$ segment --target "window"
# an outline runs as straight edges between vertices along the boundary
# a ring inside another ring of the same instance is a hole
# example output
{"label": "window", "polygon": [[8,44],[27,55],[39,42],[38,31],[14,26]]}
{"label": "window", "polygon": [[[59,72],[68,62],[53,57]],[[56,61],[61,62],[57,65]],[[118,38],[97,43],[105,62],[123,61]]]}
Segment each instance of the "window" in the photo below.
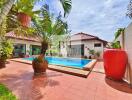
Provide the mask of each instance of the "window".
{"label": "window", "polygon": [[94,47],[101,47],[101,43],[96,43],[95,42]]}

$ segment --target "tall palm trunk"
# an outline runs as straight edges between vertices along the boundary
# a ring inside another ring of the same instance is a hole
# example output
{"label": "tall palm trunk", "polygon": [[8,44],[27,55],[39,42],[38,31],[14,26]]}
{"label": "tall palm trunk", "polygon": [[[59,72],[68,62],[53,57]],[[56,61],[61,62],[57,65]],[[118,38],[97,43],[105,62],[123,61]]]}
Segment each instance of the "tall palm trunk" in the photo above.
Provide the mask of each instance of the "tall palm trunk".
{"label": "tall palm trunk", "polygon": [[0,15],[0,26],[2,22],[5,17],[6,17],[10,10],[15,1],[16,0],[6,0],[8,1],[4,4],[6,5],[3,5]]}
{"label": "tall palm trunk", "polygon": [[41,54],[44,58],[47,48],[48,50],[48,42],[44,41],[42,41],[41,44]]}

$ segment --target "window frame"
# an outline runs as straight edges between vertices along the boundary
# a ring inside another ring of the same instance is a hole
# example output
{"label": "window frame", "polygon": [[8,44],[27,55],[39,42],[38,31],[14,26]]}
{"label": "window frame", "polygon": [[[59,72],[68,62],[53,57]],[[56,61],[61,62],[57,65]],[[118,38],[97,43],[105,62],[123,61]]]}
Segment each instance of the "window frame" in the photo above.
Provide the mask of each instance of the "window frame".
{"label": "window frame", "polygon": [[94,43],[94,47],[102,47],[102,44],[100,43]]}

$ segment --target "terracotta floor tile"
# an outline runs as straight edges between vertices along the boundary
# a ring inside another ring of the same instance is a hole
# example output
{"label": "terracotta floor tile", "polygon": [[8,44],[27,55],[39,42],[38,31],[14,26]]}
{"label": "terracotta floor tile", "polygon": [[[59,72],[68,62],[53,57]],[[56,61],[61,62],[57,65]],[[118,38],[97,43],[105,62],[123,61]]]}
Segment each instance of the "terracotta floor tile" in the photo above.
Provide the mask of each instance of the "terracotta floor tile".
{"label": "terracotta floor tile", "polygon": [[[48,70],[47,71],[45,75],[38,77],[34,77],[33,74],[33,70],[31,65],[29,65],[11,61],[8,65],[7,63],[7,67],[3,69],[0,69],[0,83],[2,83],[6,84],[9,89],[12,90],[15,95],[21,100],[132,100],[132,90],[126,83],[122,82],[116,82],[105,78],[105,75],[100,73],[95,72],[91,72],[89,76],[86,78],[79,77],[54,71]],[[102,69],[103,67],[103,62],[98,62],[95,66],[95,68]]]}

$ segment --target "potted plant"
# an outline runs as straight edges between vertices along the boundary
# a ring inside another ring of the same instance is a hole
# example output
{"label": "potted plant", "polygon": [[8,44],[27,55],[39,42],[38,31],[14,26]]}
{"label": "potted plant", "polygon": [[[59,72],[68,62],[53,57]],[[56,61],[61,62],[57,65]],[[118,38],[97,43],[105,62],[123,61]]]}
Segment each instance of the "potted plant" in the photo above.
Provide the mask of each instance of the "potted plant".
{"label": "potted plant", "polygon": [[16,13],[18,21],[20,22],[22,26],[27,27],[30,25],[31,19],[33,17],[35,17],[35,15],[40,13],[40,11],[39,10],[35,11],[33,11],[34,6],[35,2],[35,0],[18,0],[13,6],[11,10],[12,12]]}
{"label": "potted plant", "polygon": [[6,59],[10,57],[12,53],[13,49],[13,47],[10,41],[5,39],[4,37],[4,39],[0,39],[1,40],[0,43],[0,68],[2,68],[6,66]]}
{"label": "potted plant", "polygon": [[95,50],[91,49],[93,50],[89,50],[90,58],[93,59],[95,58]]}
{"label": "potted plant", "polygon": [[[35,32],[39,34],[38,35],[41,39],[41,55],[39,57],[35,58],[33,62],[32,61],[33,67],[34,69],[35,63],[36,61],[36,65],[37,64],[35,68],[40,68],[38,67],[43,65],[44,68],[47,68],[48,64],[46,60],[44,59],[45,57],[46,52],[51,45],[51,43],[53,36],[58,35],[62,35],[67,33],[67,30],[66,23],[61,20],[61,16],[59,15],[57,18],[52,16],[51,15],[48,9],[46,8],[48,8],[47,5],[44,5],[41,9],[41,18],[34,18],[33,21],[34,29],[37,31]],[[41,70],[37,70],[40,71],[41,74]]]}
{"label": "potted plant", "polygon": [[34,71],[34,75],[39,75],[45,73],[47,68],[48,68],[48,62],[45,60],[44,59],[42,55],[39,56],[35,58],[34,59],[32,62],[33,69]]}
{"label": "potted plant", "polygon": [[28,15],[24,13],[21,12],[17,14],[17,17],[20,22],[22,26],[28,27],[30,25],[31,17]]}
{"label": "potted plant", "polygon": [[41,55],[37,56],[39,57],[34,58],[34,60],[32,62],[33,69],[34,71],[34,75],[40,75],[45,73],[43,72],[46,72],[47,67],[48,69],[48,63],[46,59],[45,61],[45,56],[47,48],[48,50],[48,45],[47,41],[43,40],[42,43],[41,51]]}
{"label": "potted plant", "polygon": [[98,51],[96,52],[95,53],[96,59],[99,59],[100,55],[100,52]]}
{"label": "potted plant", "polygon": [[[104,56],[103,54],[104,62],[104,66],[106,77],[108,77],[115,80],[122,80],[122,79],[124,76],[126,68],[127,62],[127,55],[125,51],[121,49],[120,42],[118,41],[116,41],[116,39],[119,35],[118,36],[116,35],[115,34],[116,37],[114,42],[112,43],[111,48],[108,49],[104,51]],[[123,32],[123,30],[121,31],[122,30],[118,30],[118,32],[116,32],[116,34],[119,32]]]}

